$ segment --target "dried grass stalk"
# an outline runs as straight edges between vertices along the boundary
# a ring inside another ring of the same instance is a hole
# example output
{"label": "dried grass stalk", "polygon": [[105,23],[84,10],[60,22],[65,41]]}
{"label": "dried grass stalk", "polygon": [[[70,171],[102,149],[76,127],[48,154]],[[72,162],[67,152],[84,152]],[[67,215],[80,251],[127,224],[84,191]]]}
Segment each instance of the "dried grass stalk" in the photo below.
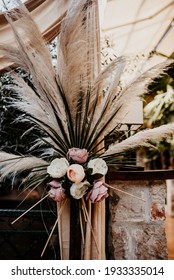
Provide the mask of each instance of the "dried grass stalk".
{"label": "dried grass stalk", "polygon": [[[48,164],[45,160],[32,156],[18,156],[11,154],[6,153],[4,152],[0,152],[0,165],[2,166],[1,171],[1,176],[2,178],[6,176],[10,173],[15,174],[15,173],[24,171],[29,170],[33,170],[36,168],[41,167],[45,167],[46,170],[46,168]],[[35,175],[37,175],[37,172],[35,172]],[[45,174],[45,170],[44,171]]]}
{"label": "dried grass stalk", "polygon": [[170,124],[163,125],[157,128],[149,129],[142,131],[139,132],[123,141],[122,142],[111,145],[109,148],[102,156],[107,156],[121,153],[126,151],[135,149],[142,146],[148,146],[146,147],[152,146],[152,141],[159,141],[168,137],[171,137],[174,133],[174,123],[168,123]]}

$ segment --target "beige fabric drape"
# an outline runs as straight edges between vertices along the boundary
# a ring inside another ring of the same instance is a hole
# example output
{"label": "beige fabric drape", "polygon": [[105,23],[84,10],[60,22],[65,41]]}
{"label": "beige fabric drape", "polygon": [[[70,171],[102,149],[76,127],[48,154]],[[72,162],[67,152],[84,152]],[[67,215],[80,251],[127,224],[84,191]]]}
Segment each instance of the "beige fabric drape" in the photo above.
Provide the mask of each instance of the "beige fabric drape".
{"label": "beige fabric drape", "polygon": [[[32,17],[37,24],[46,42],[50,42],[58,35],[61,22],[62,18],[65,16],[67,8],[70,2],[70,0],[61,0],[57,1],[53,0],[39,0],[37,1],[33,0],[29,0],[25,3],[30,12]],[[5,14],[0,14],[0,44],[9,44],[13,45],[15,44],[15,40],[9,24],[8,23],[4,15]],[[8,67],[13,67],[10,63],[6,61],[0,53],[0,73],[2,73],[6,71]]]}

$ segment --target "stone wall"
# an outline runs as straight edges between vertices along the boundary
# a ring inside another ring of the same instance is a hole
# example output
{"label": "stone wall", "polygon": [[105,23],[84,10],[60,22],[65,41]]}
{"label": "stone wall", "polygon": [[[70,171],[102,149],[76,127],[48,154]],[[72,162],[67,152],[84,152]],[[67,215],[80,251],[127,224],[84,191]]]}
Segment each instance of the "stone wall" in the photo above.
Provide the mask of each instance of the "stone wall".
{"label": "stone wall", "polygon": [[139,259],[140,260],[150,260],[167,259],[168,255],[167,248],[167,242],[165,232],[165,210],[166,188],[165,181],[109,181],[110,185],[145,200],[143,201],[123,193],[110,189],[109,205],[108,216],[109,216],[108,223],[108,238],[107,242],[108,252],[108,259],[129,260]]}

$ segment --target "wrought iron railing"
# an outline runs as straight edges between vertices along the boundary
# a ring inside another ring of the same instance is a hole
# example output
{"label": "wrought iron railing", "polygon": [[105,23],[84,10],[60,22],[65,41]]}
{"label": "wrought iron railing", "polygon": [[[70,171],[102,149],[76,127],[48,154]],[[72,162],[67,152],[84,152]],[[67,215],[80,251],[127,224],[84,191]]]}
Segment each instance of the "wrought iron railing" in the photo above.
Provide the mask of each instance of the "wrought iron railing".
{"label": "wrought iron railing", "polygon": [[[13,224],[11,222],[25,212],[29,205],[25,206],[26,209],[17,209],[16,207],[10,208],[6,208],[3,206],[8,205],[9,207],[9,201],[0,201],[0,259],[3,260],[11,259],[9,260],[30,259],[41,259],[41,253],[47,240],[49,234],[54,223],[56,219],[56,211],[52,209],[33,209],[15,223]],[[58,240],[57,236],[58,234],[56,229],[48,246],[42,259],[59,259],[59,251]],[[12,204],[14,205],[14,201]]]}

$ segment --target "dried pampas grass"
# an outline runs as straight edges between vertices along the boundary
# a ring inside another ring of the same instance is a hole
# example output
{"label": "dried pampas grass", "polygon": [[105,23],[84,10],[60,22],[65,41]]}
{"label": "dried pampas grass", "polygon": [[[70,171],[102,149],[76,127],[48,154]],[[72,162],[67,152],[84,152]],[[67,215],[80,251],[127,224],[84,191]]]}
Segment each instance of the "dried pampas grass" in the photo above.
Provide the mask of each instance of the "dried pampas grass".
{"label": "dried pampas grass", "polygon": [[[6,17],[13,31],[13,33],[16,39],[16,46],[0,45],[0,49],[5,59],[9,60],[9,61],[14,63],[14,65],[20,67],[26,71],[26,72],[31,74],[33,84],[37,91],[38,96],[45,102],[54,104],[54,106],[56,113],[62,119],[62,123],[65,130],[67,129],[67,120],[64,103],[58,86],[56,81],[55,74],[54,70],[52,65],[51,58],[48,48],[45,43],[37,26],[30,15],[30,14],[23,4],[19,1],[16,1],[20,4],[18,8],[10,11],[6,13]],[[18,81],[15,82],[18,84]]]}
{"label": "dried pampas grass", "polygon": [[[94,148],[104,140],[106,136],[122,123],[129,110],[129,106],[137,100],[148,88],[148,84],[155,78],[161,75],[172,62],[168,60],[136,75],[134,79],[124,86],[120,84],[124,73],[128,58],[122,56],[115,59],[101,71],[100,68],[100,49],[98,13],[97,1],[93,0],[89,1],[84,0],[78,1],[73,0],[68,10],[65,18],[62,22],[60,34],[58,40],[58,70],[56,74],[53,68],[48,49],[36,25],[24,5],[18,0],[19,6],[17,10],[8,12],[6,16],[10,24],[17,42],[17,47],[5,46],[0,46],[6,57],[32,75],[33,88],[32,88],[20,77],[12,73],[14,83],[11,87],[17,94],[16,98],[12,100],[12,105],[25,113],[17,120],[21,122],[26,121],[35,126],[42,134],[31,147],[29,151],[33,151],[34,147],[40,149],[40,156],[45,157],[51,157],[56,154],[58,156],[65,156],[69,148],[74,147],[85,148],[95,156]],[[113,154],[136,148],[140,145],[150,145],[150,138],[154,140],[159,137],[168,137],[173,128],[173,124],[169,124],[158,129],[149,130],[141,132],[120,143],[115,144],[106,151],[103,156],[107,156]],[[27,157],[28,161],[28,169],[31,163],[30,157]],[[13,161],[8,165],[11,173]],[[41,151],[41,146],[46,146],[45,151]],[[20,170],[20,162],[15,168]],[[25,160],[21,157],[19,162]],[[6,164],[3,168],[7,168]]]}
{"label": "dried pampas grass", "polygon": [[148,147],[153,146],[152,143],[153,141],[157,141],[170,137],[174,134],[174,123],[168,123],[170,124],[163,125],[157,128],[149,129],[141,131],[132,136],[131,136],[125,140],[122,141],[122,142],[111,145],[108,149],[102,156],[102,157],[109,156],[116,154],[122,153],[128,151],[128,150],[132,150],[142,146],[146,146]]}
{"label": "dried pampas grass", "polygon": [[[85,107],[85,102],[88,90],[92,85],[98,74],[99,70],[97,69],[100,65],[99,59],[100,53],[98,52],[100,43],[99,38],[99,26],[96,15],[98,7],[97,6],[97,1],[93,0],[89,1],[81,0],[83,1],[77,1],[73,0],[67,13],[66,17],[62,23],[60,35],[58,39],[58,73],[65,95],[69,108],[71,108],[71,114],[73,125],[78,125],[75,123],[77,110],[83,115]],[[81,99],[82,106],[77,105]],[[83,122],[79,123],[81,127]]]}
{"label": "dried pampas grass", "polygon": [[7,177],[6,176],[11,173],[14,174],[15,174],[19,172],[28,171],[32,170],[32,171],[36,170],[35,175],[37,175],[37,167],[39,172],[40,171],[39,169],[43,168],[44,172],[44,174],[49,163],[44,160],[33,156],[18,156],[16,155],[3,152],[0,152],[0,165],[1,167],[0,172],[1,178]]}

